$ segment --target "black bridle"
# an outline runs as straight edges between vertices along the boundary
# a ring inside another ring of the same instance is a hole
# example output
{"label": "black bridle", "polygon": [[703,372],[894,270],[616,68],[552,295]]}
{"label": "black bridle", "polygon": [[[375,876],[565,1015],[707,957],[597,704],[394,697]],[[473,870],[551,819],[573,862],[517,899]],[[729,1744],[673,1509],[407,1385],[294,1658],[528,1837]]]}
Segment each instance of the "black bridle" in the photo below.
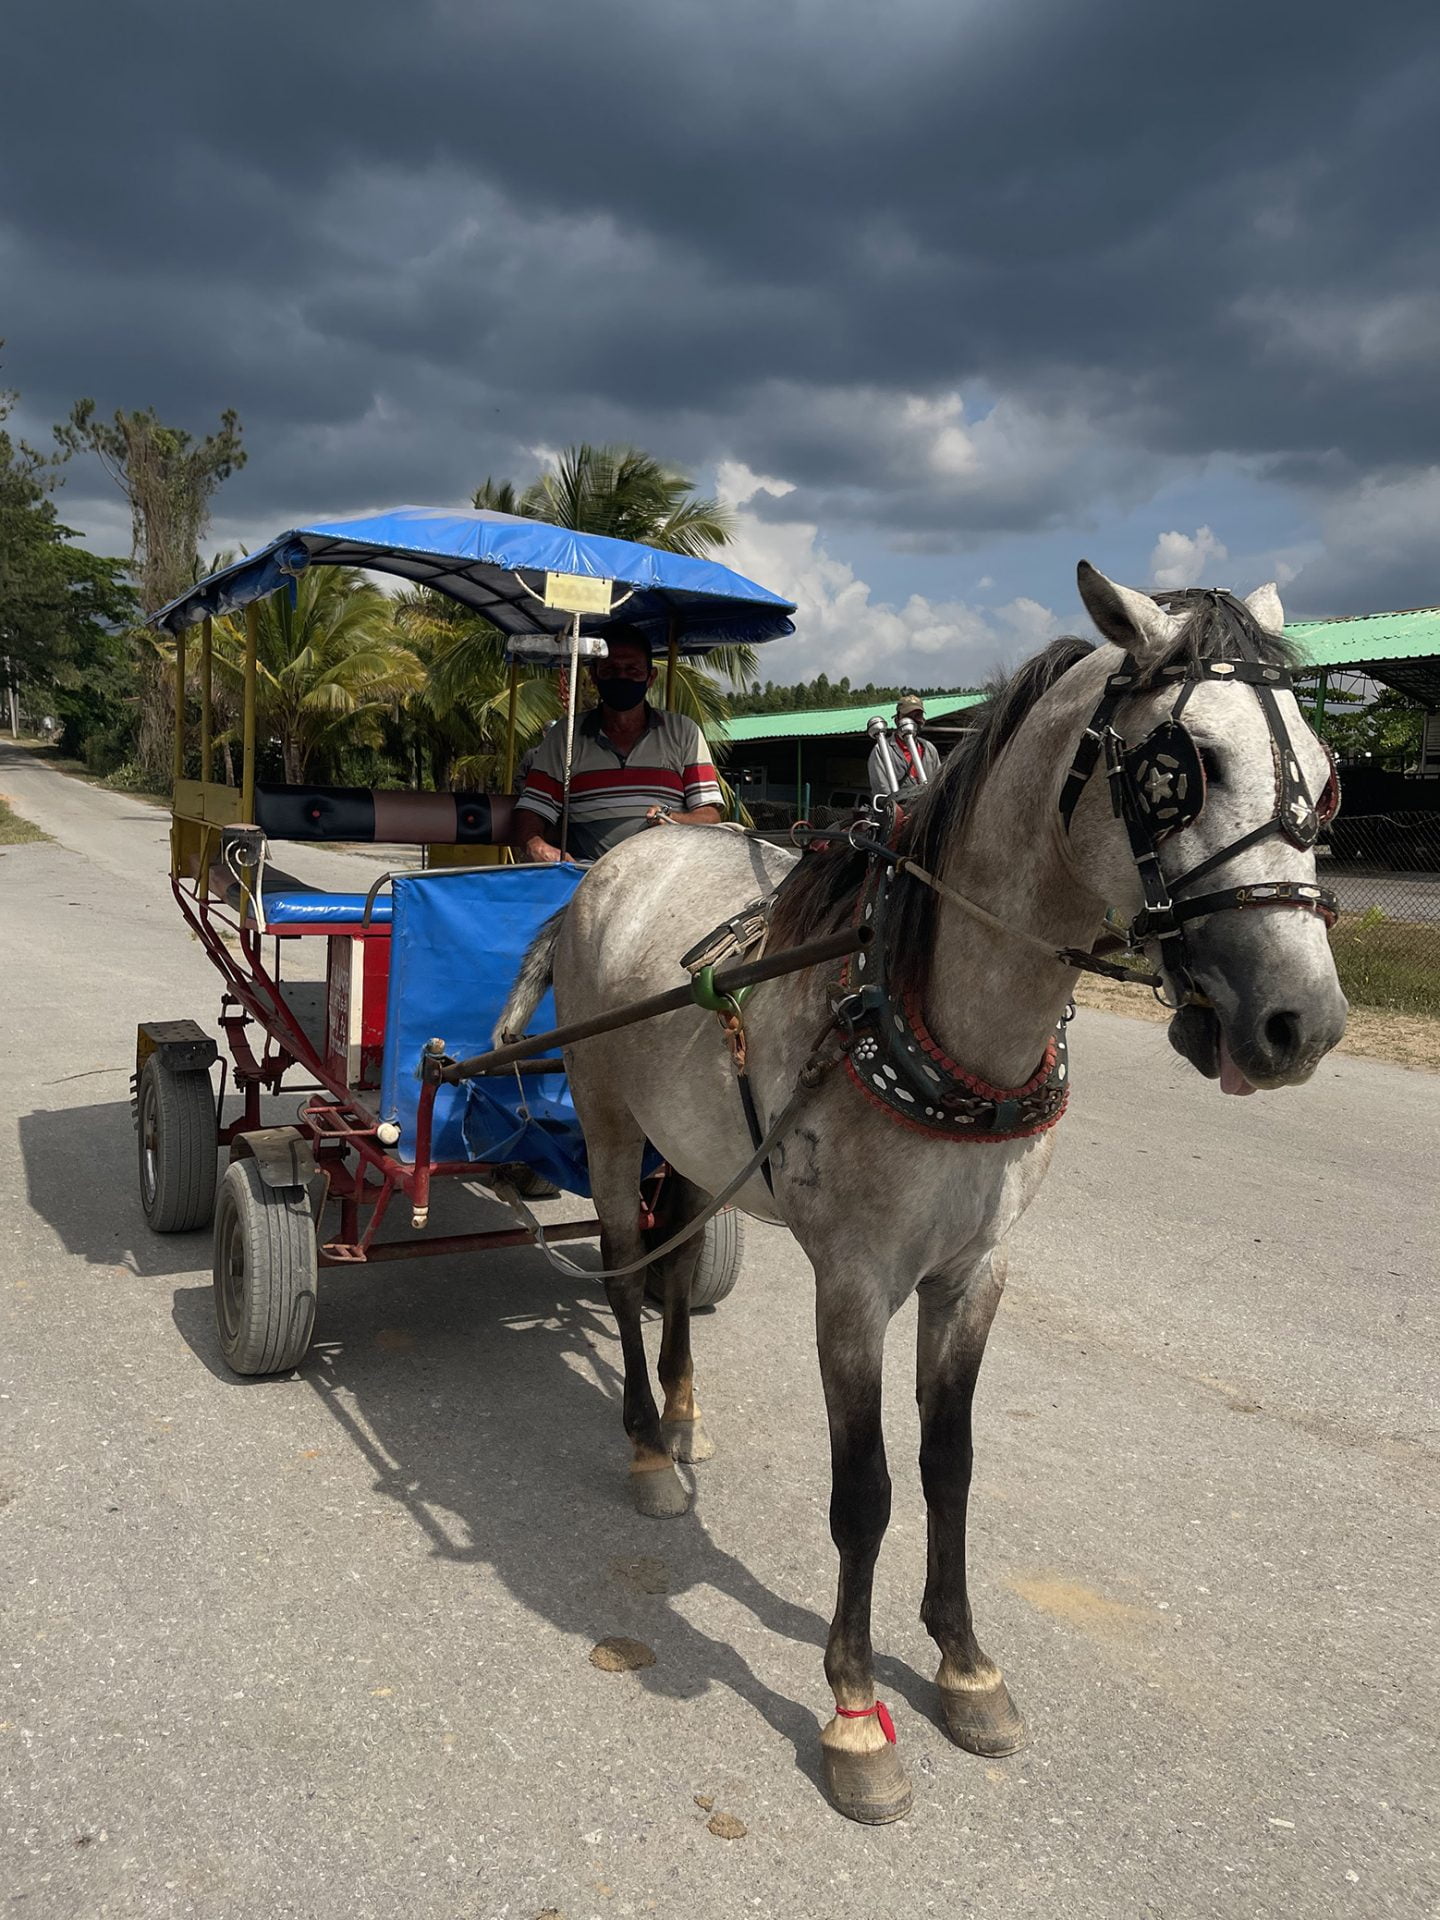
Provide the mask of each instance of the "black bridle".
{"label": "black bridle", "polygon": [[[1291,908],[1315,913],[1333,926],[1338,904],[1334,894],[1313,883],[1283,880],[1258,882],[1182,897],[1184,892],[1225,862],[1269,838],[1281,837],[1298,849],[1310,849],[1339,804],[1339,786],[1332,758],[1329,779],[1318,801],[1311,797],[1277,695],[1294,687],[1288,671],[1266,661],[1252,631],[1253,615],[1227,592],[1206,590],[1175,598],[1202,618],[1208,610],[1224,618],[1239,658],[1189,659],[1146,673],[1132,665],[1111,676],[1086,727],[1060,793],[1059,810],[1067,833],[1082,794],[1103,752],[1114,812],[1123,822],[1142,885],[1144,905],[1129,927],[1132,946],[1154,939],[1177,1004],[1206,1003],[1192,973],[1185,932],[1188,924],[1217,912],[1267,907]],[[1196,686],[1208,679],[1253,687],[1269,730],[1276,773],[1276,802],[1273,814],[1252,830],[1173,878],[1164,873],[1160,858],[1161,844],[1198,821],[1206,800],[1206,774],[1200,751],[1181,717]],[[1174,685],[1179,693],[1168,718],[1131,748],[1114,724],[1123,703]]]}

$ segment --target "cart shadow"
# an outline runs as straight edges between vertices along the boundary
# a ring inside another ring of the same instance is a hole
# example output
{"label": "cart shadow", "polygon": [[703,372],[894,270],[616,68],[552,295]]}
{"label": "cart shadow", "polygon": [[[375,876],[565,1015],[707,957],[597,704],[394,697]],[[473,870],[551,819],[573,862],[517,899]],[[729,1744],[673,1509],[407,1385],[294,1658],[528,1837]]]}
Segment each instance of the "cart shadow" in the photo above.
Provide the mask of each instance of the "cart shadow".
{"label": "cart shadow", "polygon": [[141,1275],[168,1276],[207,1270],[212,1256],[210,1227],[191,1233],[158,1236],[148,1227],[138,1199],[135,1128],[128,1099],[87,1106],[34,1111],[18,1118],[19,1140],[30,1206],[58,1235],[66,1251],[98,1266],[128,1266]]}
{"label": "cart shadow", "polygon": [[[456,1257],[410,1269],[399,1316],[393,1275],[348,1271],[323,1301],[320,1338],[300,1375],[374,1472],[374,1491],[401,1505],[439,1557],[490,1569],[525,1608],[587,1645],[618,1634],[638,1639],[655,1651],[655,1663],[634,1676],[647,1690],[673,1699],[697,1699],[717,1684],[734,1692],[792,1746],[799,1770],[820,1786],[817,1706],[825,1699],[820,1663],[829,1622],[777,1594],[711,1537],[703,1518],[705,1476],[742,1470],[733,1456],[701,1470],[698,1510],[661,1523],[634,1514],[627,1496],[617,1340],[601,1288],[559,1280],[527,1249],[486,1256],[482,1274]],[[766,1631],[814,1649],[816,1699],[810,1705],[791,1699],[760,1678],[737,1650],[684,1617],[675,1602],[707,1587],[742,1605]],[[182,1288],[174,1296],[174,1319],[182,1336],[217,1377],[237,1385],[219,1360],[209,1289]],[[877,1661],[882,1686],[928,1717],[937,1712],[935,1689],[903,1661]]]}

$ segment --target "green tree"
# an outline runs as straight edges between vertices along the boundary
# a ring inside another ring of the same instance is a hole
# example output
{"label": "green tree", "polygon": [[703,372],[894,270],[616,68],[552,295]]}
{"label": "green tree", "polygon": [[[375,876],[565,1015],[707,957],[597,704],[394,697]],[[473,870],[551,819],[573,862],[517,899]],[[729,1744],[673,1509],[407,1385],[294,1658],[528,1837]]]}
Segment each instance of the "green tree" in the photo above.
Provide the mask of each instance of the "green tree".
{"label": "green tree", "polygon": [[1419,760],[1424,710],[1393,689],[1383,688],[1371,703],[1328,706],[1319,723],[1318,732],[1342,761],[1355,761],[1370,757],[1377,766],[1401,772]]}
{"label": "green tree", "polygon": [[[394,602],[353,568],[322,566],[308,569],[296,579],[294,596],[281,591],[259,603],[257,639],[257,737],[278,742],[286,781],[304,781],[315,762],[353,745],[379,746],[383,739],[382,722],[400,700],[419,691],[425,681],[422,663],[398,635]],[[243,680],[245,632],[243,617],[231,615],[214,623],[214,654],[217,670],[237,705]]]}
{"label": "green tree", "polygon": [[[401,595],[395,605],[397,627],[424,667],[425,683],[406,703],[435,788],[498,789],[504,775],[504,746],[509,704],[509,675],[503,634],[489,622],[454,599],[422,587]],[[527,749],[559,711],[556,676],[540,666],[520,669],[516,709],[516,755]]]}
{"label": "green tree", "polygon": [[[218,431],[197,442],[187,431],[164,424],[153,409],[117,411],[110,422],[99,417],[92,399],[81,399],[54,433],[64,455],[93,454],[127,500],[132,520],[132,562],[142,614],[147,617],[183,591],[197,576],[199,546],[208,528],[213,493],[246,459],[239,420],[233,409],[222,414]],[[158,781],[168,773],[169,731],[168,646],[142,629],[134,635],[140,670],[138,756],[146,772]]]}
{"label": "green tree", "polygon": [[[59,520],[50,494],[57,477],[57,462],[14,440],[4,428],[17,396],[0,391],[0,651],[31,712],[51,712],[63,722],[65,741],[72,751],[86,752],[93,735],[122,735],[130,718],[133,683],[130,656],[119,631],[134,617],[134,594],[122,579],[125,563],[96,556],[73,544],[74,536]],[[112,756],[123,758],[123,745]]]}
{"label": "green tree", "polygon": [[[555,465],[518,491],[513,482],[489,478],[472,495],[474,506],[509,512],[582,532],[626,540],[702,558],[730,542],[734,529],[734,515],[721,501],[694,496],[692,477],[636,447],[582,443],[563,450]],[[678,662],[671,705],[697,721],[720,746],[731,707],[721,683],[743,684],[756,672],[755,650],[747,645],[714,649],[703,666],[685,658]]]}

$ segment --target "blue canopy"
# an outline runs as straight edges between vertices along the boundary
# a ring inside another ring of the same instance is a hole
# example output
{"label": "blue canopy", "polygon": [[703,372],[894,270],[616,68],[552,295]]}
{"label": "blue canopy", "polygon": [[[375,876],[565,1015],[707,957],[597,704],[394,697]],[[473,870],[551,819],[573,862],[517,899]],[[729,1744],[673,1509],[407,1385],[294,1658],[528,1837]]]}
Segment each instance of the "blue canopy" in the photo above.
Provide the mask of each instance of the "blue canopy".
{"label": "blue canopy", "polygon": [[570,616],[540,603],[547,571],[612,580],[630,593],[610,616],[585,616],[585,631],[602,634],[612,622],[637,625],[662,649],[673,629],[682,652],[701,653],[721,644],[765,642],[792,633],[794,605],[718,563],[493,511],[401,507],[382,513],[300,527],[284,533],[254,554],[205,578],[151,617],[151,625],[176,633],[204,618],[234,611],[284,585],[310,565],[345,565],[389,573],[435,589],[473,608],[509,636],[561,633]]}

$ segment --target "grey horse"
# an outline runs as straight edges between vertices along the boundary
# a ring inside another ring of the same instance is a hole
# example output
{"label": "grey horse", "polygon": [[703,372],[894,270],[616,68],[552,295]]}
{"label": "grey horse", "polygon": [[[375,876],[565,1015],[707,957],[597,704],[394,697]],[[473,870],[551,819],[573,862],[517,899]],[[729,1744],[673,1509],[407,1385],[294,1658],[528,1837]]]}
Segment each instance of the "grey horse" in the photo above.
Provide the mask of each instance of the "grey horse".
{"label": "grey horse", "polygon": [[[1132,915],[1144,905],[1136,856],[1098,766],[1065,818],[1060,796],[1108,680],[1123,669],[1135,681],[1113,716],[1114,738],[1133,744],[1171,716],[1187,675],[1184,722],[1205,770],[1203,810],[1161,850],[1166,872],[1213,864],[1213,885],[1286,884],[1315,893],[1314,849],[1276,833],[1282,751],[1294,784],[1318,797],[1331,772],[1285,681],[1266,707],[1254,685],[1193,664],[1225,657],[1228,630],[1248,628],[1250,658],[1287,668],[1280,602],[1273,585],[1229,605],[1228,619],[1165,606],[1080,564],[1081,597],[1106,644],[1059,640],[997,689],[897,837],[946,892],[911,876],[896,878],[890,961],[938,1049],[992,1091],[1033,1086],[1077,978],[1052,949],[1091,949],[1110,905]],[[870,1098],[852,1071],[821,1076],[771,1157],[773,1193],[758,1173],[736,1196],[747,1213],[788,1226],[814,1267],[817,1345],[829,1420],[838,1593],[824,1664],[837,1711],[820,1734],[828,1791],[844,1814],[877,1824],[907,1811],[911,1790],[873,1686],[871,1628],[872,1576],[891,1506],[880,1417],[886,1326],[912,1291],[919,1294],[917,1385],[929,1544],[922,1617],[940,1652],[938,1685],[947,1731],[961,1747],[993,1757],[1017,1750],[1025,1731],[1000,1670],[976,1640],[967,1592],[965,1544],[973,1388],[1005,1279],[1005,1242],[1047,1173],[1056,1135],[1050,1126],[977,1138],[943,1137]],[[532,946],[496,1034],[521,1034],[552,977],[560,1020],[577,1022],[682,981],[677,958],[724,918],[776,888],[770,951],[842,926],[855,916],[867,863],[844,844],[799,856],[719,827],[661,829],[626,842],[593,867],[565,913]],[[691,1008],[593,1038],[566,1052],[570,1081],[585,1136],[607,1269],[644,1258],[636,1192],[647,1139],[669,1163],[662,1228],[690,1220],[753,1152],[731,1059],[714,1016]],[[1172,1044],[1228,1093],[1304,1082],[1343,1033],[1346,1009],[1318,912],[1213,910],[1186,926],[1183,1004],[1171,1024]],[[682,1514],[689,1498],[674,1465],[712,1455],[694,1393],[688,1302],[695,1241],[661,1260],[665,1302],[657,1410],[642,1341],[643,1271],[606,1281],[622,1344],[633,1503],[647,1516]],[[751,1085],[765,1125],[789,1102],[837,995],[834,967],[793,974],[758,989],[744,1011]],[[1147,947],[1174,992],[1174,947]]]}

